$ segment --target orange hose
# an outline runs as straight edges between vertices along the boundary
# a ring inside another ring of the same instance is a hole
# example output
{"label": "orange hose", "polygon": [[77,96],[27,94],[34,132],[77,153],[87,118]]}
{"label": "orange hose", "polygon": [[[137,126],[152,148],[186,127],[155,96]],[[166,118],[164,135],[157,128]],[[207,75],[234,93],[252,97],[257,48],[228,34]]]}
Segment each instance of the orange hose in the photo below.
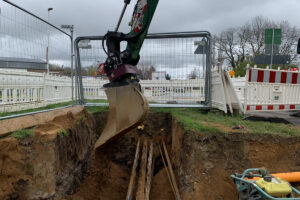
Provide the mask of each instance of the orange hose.
{"label": "orange hose", "polygon": [[[300,172],[292,172],[288,173],[281,173],[271,174],[272,176],[280,178],[289,182],[300,182]],[[254,179],[245,179],[248,180],[257,180],[261,178],[256,177],[252,178]]]}

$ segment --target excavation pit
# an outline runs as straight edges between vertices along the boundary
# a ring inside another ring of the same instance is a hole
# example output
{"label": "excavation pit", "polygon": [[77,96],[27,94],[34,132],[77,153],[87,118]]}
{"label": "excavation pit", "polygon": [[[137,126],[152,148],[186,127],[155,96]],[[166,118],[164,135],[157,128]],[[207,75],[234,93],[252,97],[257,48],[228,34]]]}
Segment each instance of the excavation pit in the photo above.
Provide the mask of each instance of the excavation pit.
{"label": "excavation pit", "polygon": [[[152,141],[154,145],[153,159],[155,163],[150,194],[150,199],[171,200],[175,199],[171,185],[159,151],[158,144],[165,141],[172,163],[181,198],[185,200],[200,199],[237,199],[237,193],[230,175],[236,172],[241,172],[248,168],[265,166],[270,172],[288,172],[300,170],[300,138],[296,136],[289,136],[243,133],[235,132],[230,134],[210,133],[201,133],[191,130],[185,130],[181,124],[169,113],[150,113],[141,130],[136,129],[113,142],[105,145],[96,151],[93,150],[93,145],[103,129],[106,122],[107,112],[95,113],[92,117],[84,110],[78,113],[63,115],[43,125],[36,127],[34,137],[21,140],[10,137],[0,139],[0,158],[1,165],[0,178],[0,199],[10,200],[15,199],[48,199],[71,200],[120,200],[126,198],[130,177],[135,155],[136,146],[138,139]],[[64,129],[67,133],[60,131]]]}
{"label": "excavation pit", "polygon": [[[203,199],[237,199],[238,195],[230,175],[236,172],[243,172],[246,168],[259,167],[265,167],[272,172],[279,172],[300,171],[300,138],[296,136],[286,136],[244,133],[235,132],[231,134],[220,134],[214,133],[206,134],[185,130],[181,124],[169,114],[159,113],[151,113],[148,117],[145,123],[144,131],[134,130],[113,143],[106,146],[101,150],[95,154],[92,163],[92,174],[88,174],[85,180],[74,195],[67,197],[68,200],[94,199],[113,200],[125,199],[127,191],[136,145],[138,138],[146,138],[151,139],[157,144],[162,140],[166,141],[168,149],[172,159],[175,174],[181,197],[186,200]],[[154,148],[155,165],[151,190],[150,195],[150,199],[172,200],[175,199],[167,174],[157,148]],[[95,119],[103,117],[101,113],[94,115]]]}

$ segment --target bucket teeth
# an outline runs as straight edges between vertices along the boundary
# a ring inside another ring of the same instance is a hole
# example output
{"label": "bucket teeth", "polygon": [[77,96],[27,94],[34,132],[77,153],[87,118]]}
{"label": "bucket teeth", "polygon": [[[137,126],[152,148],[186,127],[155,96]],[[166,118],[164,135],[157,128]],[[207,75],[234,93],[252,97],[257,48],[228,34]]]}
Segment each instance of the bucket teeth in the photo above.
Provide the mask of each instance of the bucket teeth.
{"label": "bucket teeth", "polygon": [[149,110],[149,105],[146,99],[143,95],[139,90],[137,85],[133,84],[129,84],[129,85],[117,87],[108,88],[105,90],[109,103],[109,113],[106,125],[102,133],[96,143],[94,148],[97,148],[106,143],[121,136],[139,125],[144,121],[147,114]]}

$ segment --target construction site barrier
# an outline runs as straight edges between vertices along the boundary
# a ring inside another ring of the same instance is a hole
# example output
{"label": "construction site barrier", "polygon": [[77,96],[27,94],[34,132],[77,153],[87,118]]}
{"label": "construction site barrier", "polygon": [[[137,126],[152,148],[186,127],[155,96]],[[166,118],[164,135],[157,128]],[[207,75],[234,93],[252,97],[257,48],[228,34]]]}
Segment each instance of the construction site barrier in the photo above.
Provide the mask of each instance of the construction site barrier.
{"label": "construction site barrier", "polygon": [[238,96],[236,93],[234,88],[235,88],[227,71],[220,69],[212,72],[212,82],[211,86],[212,100],[212,107],[218,109],[222,111],[226,114],[229,113],[233,114],[235,110],[236,111],[239,111],[237,112],[242,113],[243,109],[242,105]]}
{"label": "construction site barrier", "polygon": [[291,71],[279,70],[263,69],[251,68],[247,70],[244,106],[244,113],[252,111],[269,111],[292,110],[300,110],[300,75],[299,71]]}

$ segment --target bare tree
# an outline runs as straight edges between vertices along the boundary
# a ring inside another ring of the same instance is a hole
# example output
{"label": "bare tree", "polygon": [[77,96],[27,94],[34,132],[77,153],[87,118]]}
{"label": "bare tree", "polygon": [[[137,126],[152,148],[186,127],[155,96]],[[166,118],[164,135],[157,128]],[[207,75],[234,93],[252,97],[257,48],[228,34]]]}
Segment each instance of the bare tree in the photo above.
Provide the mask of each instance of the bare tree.
{"label": "bare tree", "polygon": [[280,47],[280,54],[291,55],[291,62],[296,61],[297,57],[298,57],[296,51],[296,46],[299,36],[300,31],[295,26],[291,26],[289,22],[287,21],[282,21],[281,23],[280,21],[279,27],[281,28],[282,32],[282,43]]}
{"label": "bare tree", "polygon": [[250,41],[251,35],[251,30],[250,28],[247,24],[239,28],[237,33],[238,39],[238,51],[237,49],[238,55],[238,62],[244,62],[249,54],[248,42]]}
{"label": "bare tree", "polygon": [[265,36],[264,38],[265,33],[265,29],[276,26],[276,25],[267,18],[260,16],[256,16],[256,17],[252,19],[249,23],[247,23],[250,28],[250,34],[249,44],[251,48],[253,57],[264,53],[264,42]]}
{"label": "bare tree", "polygon": [[261,16],[257,16],[248,22],[243,26],[238,28],[231,28],[224,31],[218,36],[215,37],[215,41],[217,50],[213,52],[216,53],[217,51],[217,57],[214,61],[219,63],[226,59],[235,70],[238,64],[247,61],[247,57],[254,57],[258,55],[265,54],[265,30],[268,28],[281,28],[282,32],[282,43],[280,47],[280,54],[291,55],[291,59],[295,64],[297,60],[296,49],[296,43],[299,36],[300,31],[295,26],[291,26],[287,21],[278,22],[276,23],[272,21],[267,18]]}
{"label": "bare tree", "polygon": [[194,68],[187,77],[189,78],[187,79],[196,79],[200,77],[200,70],[198,68]]}
{"label": "bare tree", "polygon": [[151,80],[152,76],[152,73],[156,71],[155,67],[153,66],[149,63],[143,62],[145,63],[139,63],[138,68],[138,72],[140,79],[145,80]]}
{"label": "bare tree", "polygon": [[221,33],[220,37],[217,37],[216,42],[216,46],[218,50],[218,60],[220,63],[222,59],[223,61],[223,58],[229,62],[234,69],[236,67],[236,63],[237,47],[235,32],[236,34],[237,30],[233,28],[231,28]]}

